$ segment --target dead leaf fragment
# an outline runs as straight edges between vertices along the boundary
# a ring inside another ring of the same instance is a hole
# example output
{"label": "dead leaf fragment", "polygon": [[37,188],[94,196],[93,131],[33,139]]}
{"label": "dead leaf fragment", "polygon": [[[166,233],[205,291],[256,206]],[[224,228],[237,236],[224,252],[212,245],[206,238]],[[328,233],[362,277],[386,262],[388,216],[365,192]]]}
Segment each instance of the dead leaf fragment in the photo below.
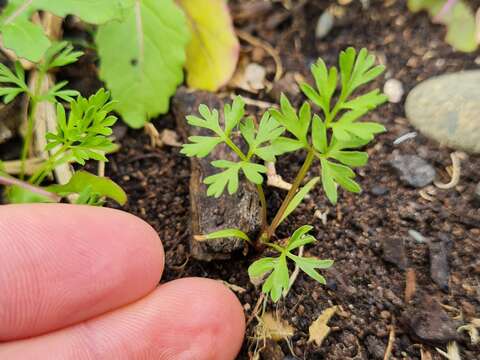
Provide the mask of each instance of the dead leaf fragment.
{"label": "dead leaf fragment", "polygon": [[331,328],[327,325],[332,316],[337,312],[338,308],[336,305],[332,307],[328,308],[322,312],[318,318],[310,325],[309,330],[309,338],[308,342],[314,341],[317,346],[321,346],[323,340],[327,337],[330,332]]}
{"label": "dead leaf fragment", "polygon": [[472,345],[476,345],[480,343],[480,335],[478,330],[480,327],[480,323],[479,319],[474,318],[476,319],[472,319],[472,320],[469,324],[461,326],[457,329],[458,332],[462,332],[464,331],[468,332],[469,335],[471,340]]}
{"label": "dead leaf fragment", "polygon": [[281,319],[276,318],[272,313],[268,312],[261,317],[259,325],[257,332],[260,337],[265,338],[270,338],[275,341],[279,341],[281,340],[290,338],[294,333],[294,328],[287,322]]}
{"label": "dead leaf fragment", "polygon": [[455,341],[451,342],[447,345],[447,352],[445,352],[438,348],[436,348],[437,352],[447,359],[450,360],[462,360],[460,354],[457,343]]}

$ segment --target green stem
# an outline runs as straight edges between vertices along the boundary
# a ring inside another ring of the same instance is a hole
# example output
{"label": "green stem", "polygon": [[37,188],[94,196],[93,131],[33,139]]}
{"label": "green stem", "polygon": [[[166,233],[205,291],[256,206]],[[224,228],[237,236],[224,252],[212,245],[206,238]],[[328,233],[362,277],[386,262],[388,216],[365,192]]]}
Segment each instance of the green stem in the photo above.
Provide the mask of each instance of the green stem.
{"label": "green stem", "polygon": [[265,230],[268,225],[267,218],[267,206],[265,194],[264,192],[261,184],[257,184],[256,188],[259,196],[261,207],[261,216],[262,220],[261,227],[262,232]]}
{"label": "green stem", "polygon": [[304,162],[293,183],[291,188],[287,194],[269,227],[267,229],[261,236],[260,241],[264,242],[269,240],[273,235],[275,231],[279,225],[282,218],[288,206],[293,198],[297,192],[302,182],[306,176],[311,166],[315,156],[314,155],[315,153],[313,149],[310,149]]}
{"label": "green stem", "polygon": [[38,76],[33,93],[31,95],[29,110],[27,121],[27,129],[22,148],[21,156],[21,160],[20,179],[23,180],[25,176],[26,162],[28,156],[32,145],[33,131],[35,124],[35,117],[41,94],[40,92],[46,72],[43,70],[39,70]]}
{"label": "green stem", "polygon": [[39,185],[50,172],[56,167],[58,163],[62,163],[65,162],[64,159],[57,160],[60,155],[64,154],[68,147],[69,146],[64,145],[49,158],[31,177],[29,181],[32,184]]}
{"label": "green stem", "polygon": [[247,157],[244,154],[241,150],[230,138],[226,137],[225,137],[224,141],[239,157],[242,161],[248,161]]}
{"label": "green stem", "polygon": [[25,176],[26,162],[29,152],[32,141],[34,124],[35,121],[34,116],[36,109],[37,105],[37,101],[35,97],[32,97],[31,102],[30,108],[27,120],[27,129],[22,148],[21,155],[20,179],[23,180]]}
{"label": "green stem", "polygon": [[[262,223],[261,227],[262,231],[268,226],[267,219],[267,205],[265,195],[261,184],[257,184],[256,187],[259,198],[261,205]],[[245,156],[241,149],[233,142],[230,138],[226,137],[225,142],[239,157],[243,161],[249,161],[251,155]]]}

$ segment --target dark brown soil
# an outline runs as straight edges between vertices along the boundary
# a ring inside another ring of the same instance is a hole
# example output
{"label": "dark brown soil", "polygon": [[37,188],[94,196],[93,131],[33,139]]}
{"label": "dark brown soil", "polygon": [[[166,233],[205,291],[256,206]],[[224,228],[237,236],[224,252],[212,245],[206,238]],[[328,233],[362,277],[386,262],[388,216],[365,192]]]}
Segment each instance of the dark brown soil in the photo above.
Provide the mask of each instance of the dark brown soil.
{"label": "dark brown soil", "polygon": [[[450,150],[420,135],[395,147],[392,142],[401,135],[413,130],[405,118],[403,104],[387,104],[372,115],[372,120],[382,122],[388,129],[369,150],[370,164],[358,171],[359,181],[364,190],[360,196],[342,192],[337,207],[330,205],[319,186],[278,231],[279,238],[288,235],[299,226],[310,223],[319,242],[307,248],[307,254],[335,260],[334,269],[325,273],[329,283],[324,287],[301,274],[288,296],[275,307],[278,313],[296,329],[291,342],[294,355],[301,359],[383,359],[391,325],[395,324],[395,338],[391,359],[420,359],[421,346],[436,359],[441,359],[434,347],[415,338],[408,316],[432,297],[439,303],[452,307],[462,313],[464,321],[480,316],[480,201],[474,199],[475,187],[480,180],[480,156],[471,155],[463,162],[459,186],[449,190],[436,189],[428,201],[418,191],[403,184],[388,163],[393,153],[420,155],[436,168],[439,179],[447,183],[450,178],[444,168],[451,165]],[[346,13],[325,39],[315,41],[314,30],[318,16],[333,2],[320,0],[293,2],[294,11],[289,12],[278,2],[252,1],[231,1],[237,27],[268,42],[280,52],[286,74],[297,72],[308,78],[310,64],[320,55],[330,64],[335,63],[339,51],[348,46],[365,47],[374,52],[388,68],[386,76],[400,79],[407,92],[420,81],[438,74],[479,67],[480,52],[468,55],[455,52],[443,42],[444,28],[431,23],[426,14],[410,14],[401,0],[372,0],[369,9],[363,9],[359,0],[341,8]],[[224,280],[247,290],[239,296],[249,318],[261,292],[249,282],[246,268],[259,255],[237,256],[232,261],[207,263],[191,259],[188,252],[189,226],[189,160],[180,154],[178,148],[153,149],[143,131],[128,131],[121,141],[122,148],[107,165],[107,173],[125,189],[130,198],[124,209],[144,219],[158,230],[166,251],[166,267],[163,282],[190,275]],[[449,287],[443,290],[430,279],[429,244],[417,242],[407,233],[414,229],[429,239],[449,239],[451,246],[447,248],[450,268]],[[406,271],[384,260],[383,249],[391,239],[404,240],[406,254],[405,265],[416,273],[417,295],[413,305],[405,304]],[[323,310],[333,305],[342,306],[343,316],[335,315],[329,323],[333,330],[320,347],[307,343],[309,326]],[[301,165],[303,155],[283,157],[277,165],[277,171],[290,182]],[[268,55],[243,43],[243,54],[269,69],[269,80],[273,79],[275,64]],[[471,345],[468,335],[462,334],[458,342],[464,359],[480,359],[480,347]],[[255,321],[251,321],[239,360],[249,358]],[[268,189],[271,213],[277,209],[284,194],[282,190]],[[262,92],[258,95],[246,94],[250,98],[273,102],[281,86],[277,84],[272,92]],[[175,122],[171,114],[154,121],[158,129],[175,129]],[[314,214],[316,210],[329,212],[325,226]],[[292,355],[285,341],[280,346],[287,359]],[[258,116],[263,110],[251,106],[250,112]],[[298,102],[302,100],[300,94],[289,94]],[[447,314],[452,318],[459,314],[451,310]],[[376,84],[381,87],[385,81],[384,76]],[[63,76],[82,76],[71,72]],[[282,86],[289,88],[291,84],[284,81]],[[315,175],[319,169],[313,168],[311,174]],[[480,1],[471,1],[477,8]],[[445,343],[436,345],[445,350]],[[96,86],[89,84],[78,87]]]}
{"label": "dark brown soil", "polygon": [[[402,312],[407,308],[404,302],[405,272],[382,258],[382,243],[387,239],[404,239],[408,266],[414,269],[417,280],[417,293],[431,295],[440,303],[456,308],[468,319],[480,315],[479,261],[480,241],[480,211],[473,197],[475,185],[480,181],[480,156],[471,156],[462,163],[462,175],[459,187],[449,190],[436,190],[432,200],[423,199],[418,190],[404,186],[389,166],[389,160],[395,150],[402,154],[418,154],[434,165],[443,181],[447,182],[449,178],[444,169],[450,165],[450,151],[421,136],[397,146],[393,146],[393,140],[412,129],[404,117],[403,104],[388,104],[374,114],[373,119],[386,125],[388,130],[368,151],[372,160],[358,173],[364,192],[359,196],[343,193],[338,206],[334,207],[328,203],[320,188],[315,189],[310,197],[278,231],[278,236],[286,236],[302,224],[312,224],[319,243],[307,249],[308,254],[335,260],[334,270],[327,272],[328,286],[324,288],[301,274],[287,298],[276,306],[277,311],[297,329],[291,341],[295,355],[303,359],[372,359],[383,358],[391,325],[395,322],[396,335],[391,359],[420,359],[421,342],[415,340],[412,332],[402,321]],[[382,59],[388,69],[387,75],[401,80],[407,92],[420,81],[437,74],[478,67],[478,54],[467,55],[454,52],[443,40],[444,29],[431,23],[425,14],[415,15],[408,13],[402,1],[372,1],[369,9],[365,11],[357,1],[344,8],[345,15],[324,41],[316,41],[313,34],[317,18],[328,5],[328,1],[310,1],[289,14],[277,3],[264,13],[248,14],[248,9],[258,2],[236,2],[233,7],[235,15],[247,13],[247,18],[237,15],[237,26],[267,41],[280,51],[286,72],[298,72],[307,77],[309,64],[321,55],[329,64],[335,62],[338,52],[347,46],[366,47]],[[164,243],[167,257],[164,281],[186,276],[198,276],[221,279],[246,289],[239,297],[249,317],[260,293],[249,282],[245,271],[255,255],[226,262],[205,263],[190,259],[188,254],[189,222],[189,161],[174,148],[152,149],[145,134],[130,131],[122,141],[123,149],[110,161],[109,172],[128,192],[130,200],[126,210],[142,217],[157,229]],[[445,234],[453,241],[448,257],[450,268],[449,290],[443,291],[430,278],[429,248],[427,244],[418,243],[407,234],[411,228],[434,240]],[[334,329],[320,348],[308,343],[308,327],[324,309],[334,304],[342,307],[346,315],[333,317],[329,325]],[[291,180],[302,163],[302,156],[288,156],[279,162],[277,169],[287,180]],[[459,340],[464,359],[479,359],[480,351],[464,336]],[[268,195],[272,210],[278,208],[283,191],[270,189]],[[251,322],[240,359],[247,359],[255,322]],[[158,128],[174,128],[174,121],[168,116],[154,122]],[[327,224],[323,224],[314,214],[316,209],[329,212]],[[262,64],[273,73],[274,65],[269,56],[261,56]],[[266,92],[250,97],[274,102],[273,95]],[[423,344],[434,358],[441,358],[433,348]],[[286,355],[291,353],[285,343],[281,343],[282,349]],[[246,56],[252,56],[251,47],[244,45]],[[258,109],[251,108],[252,113],[258,115]],[[271,18],[282,20],[276,24]]]}
{"label": "dark brown soil", "polygon": [[[408,266],[414,269],[417,280],[417,293],[431,295],[440,303],[457,308],[466,319],[480,315],[479,261],[480,241],[480,211],[473,198],[474,188],[480,180],[480,156],[471,156],[462,163],[461,184],[454,190],[436,190],[431,201],[422,198],[418,190],[404,186],[388,164],[394,150],[404,154],[418,154],[434,165],[441,179],[447,183],[449,178],[444,169],[451,164],[450,151],[421,136],[397,146],[393,146],[393,140],[412,129],[404,117],[403,104],[388,104],[371,117],[385,124],[388,130],[368,151],[371,159],[368,165],[359,171],[359,179],[364,191],[360,196],[343,193],[337,207],[330,206],[319,186],[277,233],[285,237],[300,225],[312,224],[319,243],[307,249],[308,254],[335,260],[334,270],[327,272],[328,286],[324,288],[301,274],[287,298],[276,306],[277,311],[297,329],[291,341],[295,355],[302,359],[383,359],[391,324],[395,322],[396,335],[391,359],[420,359],[420,343],[402,320],[402,312],[407,308],[404,302],[405,272],[382,258],[382,243],[387,239],[404,239]],[[382,59],[388,69],[387,75],[399,79],[407,92],[420,81],[437,74],[478,67],[479,53],[467,55],[454,52],[443,40],[444,29],[431,23],[425,14],[414,15],[408,12],[401,1],[372,1],[369,9],[365,11],[357,1],[344,8],[345,15],[324,41],[316,41],[313,34],[317,18],[328,5],[328,1],[309,1],[289,14],[278,4],[264,12],[248,13],[253,4],[263,1],[236,2],[233,7],[238,27],[269,42],[280,52],[286,72],[298,72],[307,77],[309,64],[321,55],[330,65],[336,60],[338,52],[348,46],[366,47]],[[225,262],[205,263],[190,259],[188,254],[189,222],[189,161],[174,148],[152,149],[146,136],[140,132],[131,132],[122,141],[123,149],[110,161],[109,172],[129,193],[130,200],[126,210],[142,217],[157,229],[164,243],[167,257],[164,281],[186,276],[198,276],[221,279],[246,289],[245,293],[238,295],[249,317],[260,293],[250,284],[245,270],[256,255]],[[444,292],[430,278],[429,245],[415,242],[407,233],[412,228],[428,238],[437,239],[442,232],[453,241],[448,257],[450,268],[450,287]],[[334,329],[320,348],[308,343],[308,327],[324,309],[333,305],[341,305],[346,315],[333,317],[329,325]],[[276,169],[288,180],[292,180],[302,161],[301,156],[288,156],[279,162]],[[467,336],[459,339],[464,359],[479,359],[480,348],[471,346]],[[273,211],[277,208],[284,193],[280,190],[269,189],[268,196]],[[255,321],[248,328],[246,341],[239,359],[247,359]],[[153,122],[159,128],[174,128],[174,120],[169,116]],[[274,62],[265,54],[259,58],[273,76]],[[323,224],[314,214],[316,209],[329,212],[327,224]],[[263,92],[250,98],[274,101],[275,94]],[[423,344],[435,359],[440,357],[433,347]],[[251,46],[244,44],[244,53],[251,58]],[[284,341],[281,346],[285,356],[291,353]],[[251,108],[252,113],[259,115],[259,109]],[[379,87],[385,82],[383,78],[378,81]],[[276,24],[271,18],[282,20]]]}

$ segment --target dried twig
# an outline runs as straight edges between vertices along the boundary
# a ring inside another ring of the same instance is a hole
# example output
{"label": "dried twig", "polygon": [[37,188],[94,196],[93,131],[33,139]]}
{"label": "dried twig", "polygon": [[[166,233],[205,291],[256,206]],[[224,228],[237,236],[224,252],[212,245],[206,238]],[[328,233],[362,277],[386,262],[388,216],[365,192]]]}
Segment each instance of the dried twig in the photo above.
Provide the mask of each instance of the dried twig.
{"label": "dried twig", "polygon": [[404,299],[406,304],[408,304],[412,299],[415,294],[416,290],[416,274],[414,269],[412,268],[408,268],[406,272],[406,282]]}
{"label": "dried twig", "polygon": [[258,314],[260,307],[265,299],[265,294],[262,292],[252,312],[252,313],[247,320],[246,325],[247,327],[249,324]]}
{"label": "dried twig", "polygon": [[452,173],[450,182],[446,183],[446,184],[438,182],[434,182],[435,186],[436,186],[441,189],[449,189],[453,188],[458,185],[460,178],[461,171],[460,158],[456,151],[450,154],[452,162]]}
{"label": "dried twig", "polygon": [[283,67],[281,59],[277,50],[272,47],[269,43],[265,41],[255,37],[247,32],[236,29],[236,33],[239,38],[251,44],[251,45],[263,48],[274,60],[276,66],[276,70],[274,80],[276,81],[280,80],[283,74]]}
{"label": "dried twig", "polygon": [[[15,175],[20,174],[22,165],[20,160],[13,160],[11,161],[5,161],[2,163],[4,171],[8,174]],[[26,160],[25,165],[25,175],[31,175],[40,168],[44,160],[44,159],[36,157],[37,158],[31,158]]]}
{"label": "dried twig", "polygon": [[[277,105],[272,103],[254,99],[245,97],[246,96],[242,96],[243,101],[248,105],[257,107],[261,109],[277,108]],[[237,96],[233,94],[232,95],[231,93],[230,98],[233,99]]]}
{"label": "dried twig", "polygon": [[151,146],[155,148],[156,147],[161,148],[165,145],[175,147],[179,147],[182,145],[178,141],[178,137],[176,132],[168,129],[164,129],[160,134],[155,126],[149,122],[144,125],[144,130],[150,139]]}
{"label": "dried twig", "polygon": [[395,320],[393,317],[392,322],[392,323],[390,327],[390,331],[388,341],[387,347],[385,352],[383,360],[389,360],[393,349],[393,346],[395,338]]}

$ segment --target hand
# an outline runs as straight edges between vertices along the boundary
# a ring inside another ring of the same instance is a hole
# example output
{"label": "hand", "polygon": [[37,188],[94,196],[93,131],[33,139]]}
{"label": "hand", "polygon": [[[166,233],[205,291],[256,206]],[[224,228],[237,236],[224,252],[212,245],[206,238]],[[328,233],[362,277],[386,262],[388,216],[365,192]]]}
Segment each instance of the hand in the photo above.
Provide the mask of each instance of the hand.
{"label": "hand", "polygon": [[201,360],[234,359],[242,343],[245,326],[244,315],[240,303],[232,293],[217,281],[198,278],[186,278],[173,281],[157,287],[164,265],[164,255],[161,243],[155,231],[143,221],[129,214],[112,209],[69,205],[48,204],[44,205],[12,205],[0,206],[0,360],[47,359],[78,360],[89,359]]}

